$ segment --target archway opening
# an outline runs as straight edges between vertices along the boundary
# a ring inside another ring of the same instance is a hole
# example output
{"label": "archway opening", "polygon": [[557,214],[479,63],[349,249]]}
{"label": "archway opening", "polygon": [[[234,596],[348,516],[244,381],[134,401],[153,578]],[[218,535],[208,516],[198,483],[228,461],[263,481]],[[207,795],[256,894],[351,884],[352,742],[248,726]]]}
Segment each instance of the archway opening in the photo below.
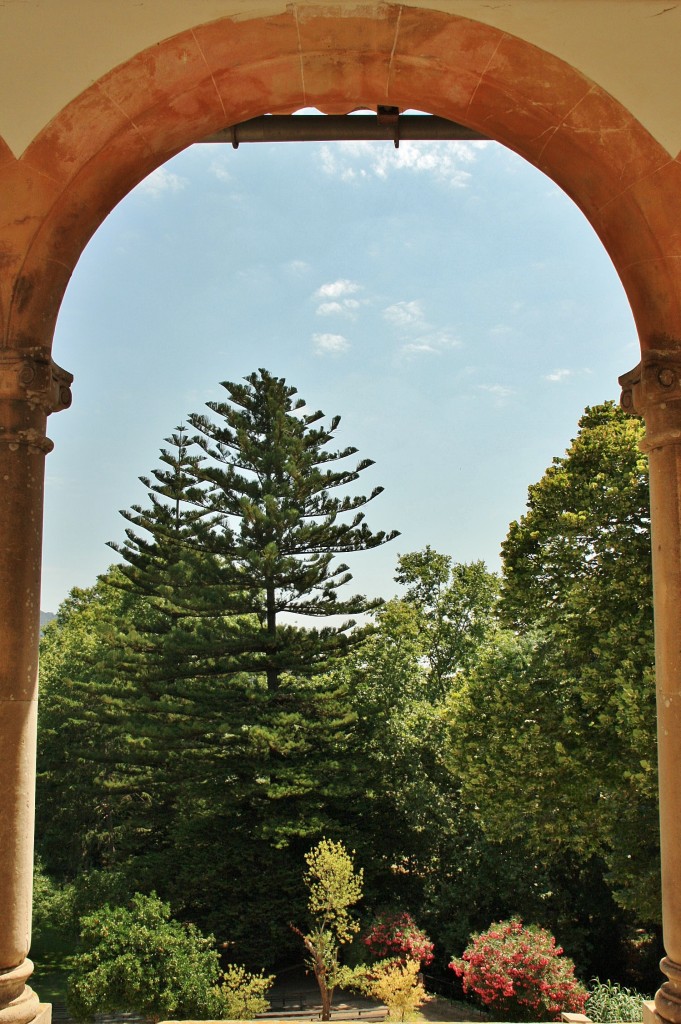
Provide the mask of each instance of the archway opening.
{"label": "archway opening", "polygon": [[[431,544],[461,560],[495,556],[509,520],[521,515],[527,486],[567,444],[583,405],[613,396],[617,367],[635,359],[635,337],[617,277],[581,214],[535,169],[504,149],[406,148],[401,155],[384,146],[301,152],[302,147],[247,153],[188,152],[163,168],[116,210],[93,240],[74,277],[57,332],[57,345],[80,341],[73,354],[90,363],[92,407],[80,423],[68,416],[53,424],[66,432],[56,448],[82,466],[95,463],[94,452],[107,451],[101,488],[107,490],[109,527],[98,543],[120,535],[115,509],[143,498],[136,475],[149,472],[162,439],[189,410],[199,410],[220,377],[234,379],[261,365],[287,377],[315,407],[344,414],[347,441],[378,461],[374,480],[397,494],[401,516],[417,494],[423,502],[395,523],[379,501],[370,511],[371,525],[423,530],[400,542],[401,553]],[[96,409],[102,414],[101,358],[83,342],[100,329],[119,366],[107,372],[109,410],[102,418],[117,427],[106,439],[95,437]],[[502,524],[483,552],[468,533],[481,508],[494,511]],[[382,582],[358,589],[390,594],[395,552],[385,548]],[[464,514],[469,529],[460,530],[462,491],[470,500],[471,480],[479,495]],[[481,498],[514,489],[513,511],[500,511],[500,501]],[[436,540],[429,531],[434,496],[444,513]],[[567,387],[573,395],[561,417],[555,396]],[[126,497],[113,485],[113,472],[125,477]],[[598,369],[576,358],[600,352]],[[136,395],[128,370],[132,361],[142,390]],[[528,435],[541,445],[519,455]],[[532,460],[533,469],[516,469],[524,454]],[[145,451],[135,436],[143,420]],[[434,256],[447,275],[430,271]],[[354,416],[344,403],[350,395],[357,404]],[[352,567],[361,580],[363,556]],[[391,464],[392,486],[381,472]],[[444,418],[426,418],[437,406]],[[87,488],[100,490],[89,472]],[[484,453],[489,475],[479,469]],[[122,391],[127,415],[119,414]],[[130,451],[141,461],[131,468]],[[115,471],[113,453],[123,456]]]}
{"label": "archway opening", "polygon": [[[52,611],[71,585],[88,585],[106,565],[105,541],[117,538],[122,522],[116,511],[140,500],[138,476],[148,473],[162,440],[178,420],[220,396],[219,380],[239,378],[262,364],[289,379],[312,404],[342,414],[347,440],[377,462],[374,482],[386,486],[381,521],[401,529],[401,549],[448,546],[447,535],[455,530],[462,560],[481,557],[494,567],[507,524],[522,513],[527,485],[566,447],[584,405],[617,398],[617,372],[637,359],[635,329],[613,266],[579,211],[545,176],[504,147],[491,143],[404,143],[396,153],[389,142],[243,147],[194,146],[155,171],[109,216],[86,249],[68,289],[55,336],[55,359],[74,369],[81,402],[49,424],[57,446],[48,463],[43,610]],[[367,573],[368,593],[384,593],[395,555],[388,548],[369,556],[380,568]],[[418,524],[431,522],[435,488],[441,523],[428,540]],[[81,498],[75,511],[60,499],[65,489]],[[63,556],[74,546],[83,569]]]}
{"label": "archway opening", "polygon": [[[488,133],[507,141],[563,183],[589,217],[614,258],[637,316],[643,344],[650,344],[673,329],[677,309],[675,281],[666,261],[671,235],[648,205],[652,190],[662,205],[666,187],[671,193],[674,175],[665,173],[666,155],[598,90],[580,76],[535,53],[544,72],[529,84],[518,70],[527,49],[517,41],[481,29],[477,47],[463,47],[472,66],[447,79],[447,97],[432,97],[433,68],[446,69],[454,38],[464,35],[469,43],[480,27],[429,14],[429,47],[436,37],[442,54],[424,60],[417,23],[402,23],[404,50],[397,62],[405,76],[390,85],[391,99],[400,104],[406,94],[424,107],[488,129]],[[140,107],[135,123],[128,112],[106,125],[76,169],[55,161],[54,189],[45,202],[52,207],[29,247],[12,309],[15,344],[48,332],[63,288],[83,244],[115,200],[165,157],[220,123],[214,88],[205,78],[193,89],[170,73],[153,107]],[[310,94],[326,108],[342,106],[352,94],[352,106],[376,89],[376,82],[396,33],[378,25],[367,46],[347,56],[348,22],[336,26],[339,35],[336,50],[325,44],[315,51],[313,17],[309,24]],[[300,105],[299,52],[294,57],[273,58],[269,67],[256,73],[266,102],[244,100],[244,83],[253,84],[253,63],[228,68],[220,101],[228,94],[234,101],[226,120],[273,109],[269,94],[276,94],[284,109]],[[111,74],[107,99],[121,100],[119,112],[135,102],[131,97],[148,75],[142,62]],[[28,169],[51,163],[68,135],[69,127],[57,120],[25,156]],[[551,73],[561,71],[565,86],[551,94]],[[71,129],[84,111],[79,101],[69,113]],[[229,25],[227,35],[243,29]]]}

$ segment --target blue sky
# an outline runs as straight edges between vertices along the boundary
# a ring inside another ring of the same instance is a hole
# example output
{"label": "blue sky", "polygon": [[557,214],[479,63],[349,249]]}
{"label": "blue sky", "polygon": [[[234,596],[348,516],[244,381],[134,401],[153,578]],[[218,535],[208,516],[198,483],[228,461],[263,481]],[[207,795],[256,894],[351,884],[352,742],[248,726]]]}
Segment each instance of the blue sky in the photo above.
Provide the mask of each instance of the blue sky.
{"label": "blue sky", "polygon": [[461,561],[483,558],[494,570],[509,522],[523,514],[528,487],[569,444],[584,406],[618,396],[617,376],[639,361],[635,329],[622,288],[606,253],[582,214],[552,182],[511,152],[493,143],[402,143],[399,150],[382,143],[193,146],[153,174],[117,207],[92,239],[75,270],[60,313],[54,348],[55,360],[75,374],[73,407],[48,421],[56,449],[48,458],[42,608],[53,612],[72,586],[89,586],[115,557],[105,542],[121,539],[125,523],[117,511],[146,499],[138,477],[153,470],[164,437],[189,413],[224,394],[218,382],[241,378],[261,366],[289,380],[312,407],[343,416],[337,444],[352,444],[377,464],[361,476],[362,493],[381,483],[386,491],[366,509],[371,528],[400,529],[402,536],[380,550],[356,555],[353,589],[373,595],[391,595],[396,555],[429,544]]}

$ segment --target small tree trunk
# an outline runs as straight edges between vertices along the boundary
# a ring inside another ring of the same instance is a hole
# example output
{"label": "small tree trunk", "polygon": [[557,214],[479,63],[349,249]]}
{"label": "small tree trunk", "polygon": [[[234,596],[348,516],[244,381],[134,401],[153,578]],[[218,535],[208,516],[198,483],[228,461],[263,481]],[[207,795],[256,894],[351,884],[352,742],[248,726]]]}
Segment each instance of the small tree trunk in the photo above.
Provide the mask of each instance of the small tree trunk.
{"label": "small tree trunk", "polygon": [[331,995],[325,983],[322,985],[320,981],[320,990],[322,1002],[322,1008],[321,1021],[330,1021],[331,1017]]}
{"label": "small tree trunk", "polygon": [[320,991],[322,1010],[321,1021],[329,1021],[331,1017],[331,1010],[333,990],[329,988],[327,981],[327,972],[326,967],[319,956],[318,952],[315,950],[313,954],[315,962],[314,967],[315,975]]}
{"label": "small tree trunk", "polygon": [[328,971],[322,955],[309,936],[305,935],[291,923],[290,928],[302,938],[306,948],[312,957],[310,963],[313,968],[320,992],[322,1010],[321,1021],[330,1021],[333,992],[333,987],[328,986]]}

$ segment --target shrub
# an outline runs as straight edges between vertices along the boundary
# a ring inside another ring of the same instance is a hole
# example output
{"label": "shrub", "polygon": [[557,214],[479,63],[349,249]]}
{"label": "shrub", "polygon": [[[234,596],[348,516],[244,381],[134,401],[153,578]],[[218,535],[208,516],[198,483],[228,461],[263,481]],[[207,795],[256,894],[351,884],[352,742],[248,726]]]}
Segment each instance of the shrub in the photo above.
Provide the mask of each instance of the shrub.
{"label": "shrub", "polygon": [[606,1022],[640,1022],[643,1018],[643,1003],[648,997],[612,982],[602,982],[595,978],[590,981],[590,987],[586,1003],[586,1015],[597,1024],[606,1024]]}
{"label": "shrub", "polygon": [[251,974],[242,966],[230,966],[224,971],[217,995],[218,999],[223,1002],[223,1007],[220,1011],[221,1019],[232,1020],[251,1020],[255,1018],[256,1014],[266,1012],[269,1008],[269,1002],[266,997],[266,993],[273,983],[274,976],[255,975]]}
{"label": "shrub", "polygon": [[98,1013],[133,1011],[150,1018],[237,1019],[244,1013],[249,1018],[254,1000],[262,1010],[262,993],[272,979],[254,978],[236,968],[227,973],[223,989],[218,957],[212,936],[204,936],[192,925],[185,925],[170,918],[170,907],[153,894],[149,896],[135,893],[129,907],[107,905],[81,920],[81,950],[74,958],[68,993],[69,1009],[78,1020],[84,1020]]}
{"label": "shrub", "polygon": [[414,1019],[416,1010],[425,1002],[432,998],[427,994],[419,976],[420,962],[412,958],[405,961],[397,960],[389,961],[380,966],[370,988],[370,995],[382,1001],[388,1008],[388,1020],[403,1022]]}
{"label": "shrub", "polygon": [[34,941],[41,938],[45,932],[58,930],[62,934],[72,931],[74,892],[73,884],[68,883],[60,885],[44,872],[40,859],[36,858],[33,877],[33,902],[32,929]]}
{"label": "shrub", "polygon": [[431,998],[426,992],[420,977],[420,964],[418,960],[408,959],[389,959],[367,965],[361,964],[352,968],[345,966],[341,967],[339,973],[339,983],[343,989],[359,992],[368,997],[378,999],[385,1003],[388,1008],[388,1019],[396,1021],[414,1020],[416,1009]]}
{"label": "shrub", "polygon": [[561,1011],[583,1012],[587,991],[575,978],[573,962],[565,956],[549,932],[537,926],[524,926],[518,918],[513,919],[492,924],[488,931],[472,937],[461,959],[454,959],[450,966],[463,980],[464,992],[475,994],[487,1009],[499,1018],[507,1020],[559,1020]]}
{"label": "shrub", "polygon": [[426,934],[417,925],[409,913],[400,911],[399,913],[385,913],[377,916],[362,940],[374,957],[378,959],[392,958],[405,962],[410,960],[426,965],[432,961],[434,946]]}

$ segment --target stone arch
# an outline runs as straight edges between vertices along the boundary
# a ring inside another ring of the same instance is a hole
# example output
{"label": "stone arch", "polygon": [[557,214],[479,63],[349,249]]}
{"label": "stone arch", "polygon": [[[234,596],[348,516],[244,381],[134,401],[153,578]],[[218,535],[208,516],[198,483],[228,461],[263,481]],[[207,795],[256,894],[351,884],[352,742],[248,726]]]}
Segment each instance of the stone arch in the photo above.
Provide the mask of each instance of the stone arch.
{"label": "stone arch", "polygon": [[156,166],[216,129],[262,113],[288,112],[310,104],[332,114],[380,103],[422,109],[461,122],[509,146],[560,185],[583,211],[613,260],[636,318],[644,358],[641,369],[626,376],[624,392],[630,407],[646,413],[651,472],[661,773],[661,822],[667,982],[656,999],[662,1019],[681,1024],[681,788],[681,631],[677,628],[681,601],[681,348],[681,169],[678,162],[620,103],[574,67],[513,35],[460,16],[397,4],[319,4],[292,3],[283,13],[241,20],[226,18],[203,24],[158,42],[107,73],[65,107],[17,158],[0,139],[0,515],[0,720],[6,807],[0,823],[0,900],[7,910],[0,925],[0,1015],[5,1024],[27,1024],[37,1016],[38,1000],[24,984],[30,973],[30,878],[43,467],[46,415],[68,405],[70,376],[50,363],[52,333],[64,291],[85,244],[116,203]]}
{"label": "stone arch", "polygon": [[607,248],[628,294],[643,345],[674,335],[681,307],[676,259],[681,251],[681,229],[666,215],[681,182],[678,164],[618,102],[571,66],[519,38],[459,16],[387,5],[369,13],[334,13],[302,5],[281,15],[242,21],[227,18],[191,29],[161,42],[109,72],[59,113],[17,160],[7,151],[0,155],[0,180],[11,205],[20,204],[24,220],[10,222],[5,233],[5,264],[15,271],[0,295],[5,344],[14,347],[48,343],[64,289],[85,243],[115,204],[144,176],[177,152],[216,129],[265,112],[288,112],[310,104],[332,114],[381,103],[419,107],[473,127],[509,146],[551,177],[579,205]]}

